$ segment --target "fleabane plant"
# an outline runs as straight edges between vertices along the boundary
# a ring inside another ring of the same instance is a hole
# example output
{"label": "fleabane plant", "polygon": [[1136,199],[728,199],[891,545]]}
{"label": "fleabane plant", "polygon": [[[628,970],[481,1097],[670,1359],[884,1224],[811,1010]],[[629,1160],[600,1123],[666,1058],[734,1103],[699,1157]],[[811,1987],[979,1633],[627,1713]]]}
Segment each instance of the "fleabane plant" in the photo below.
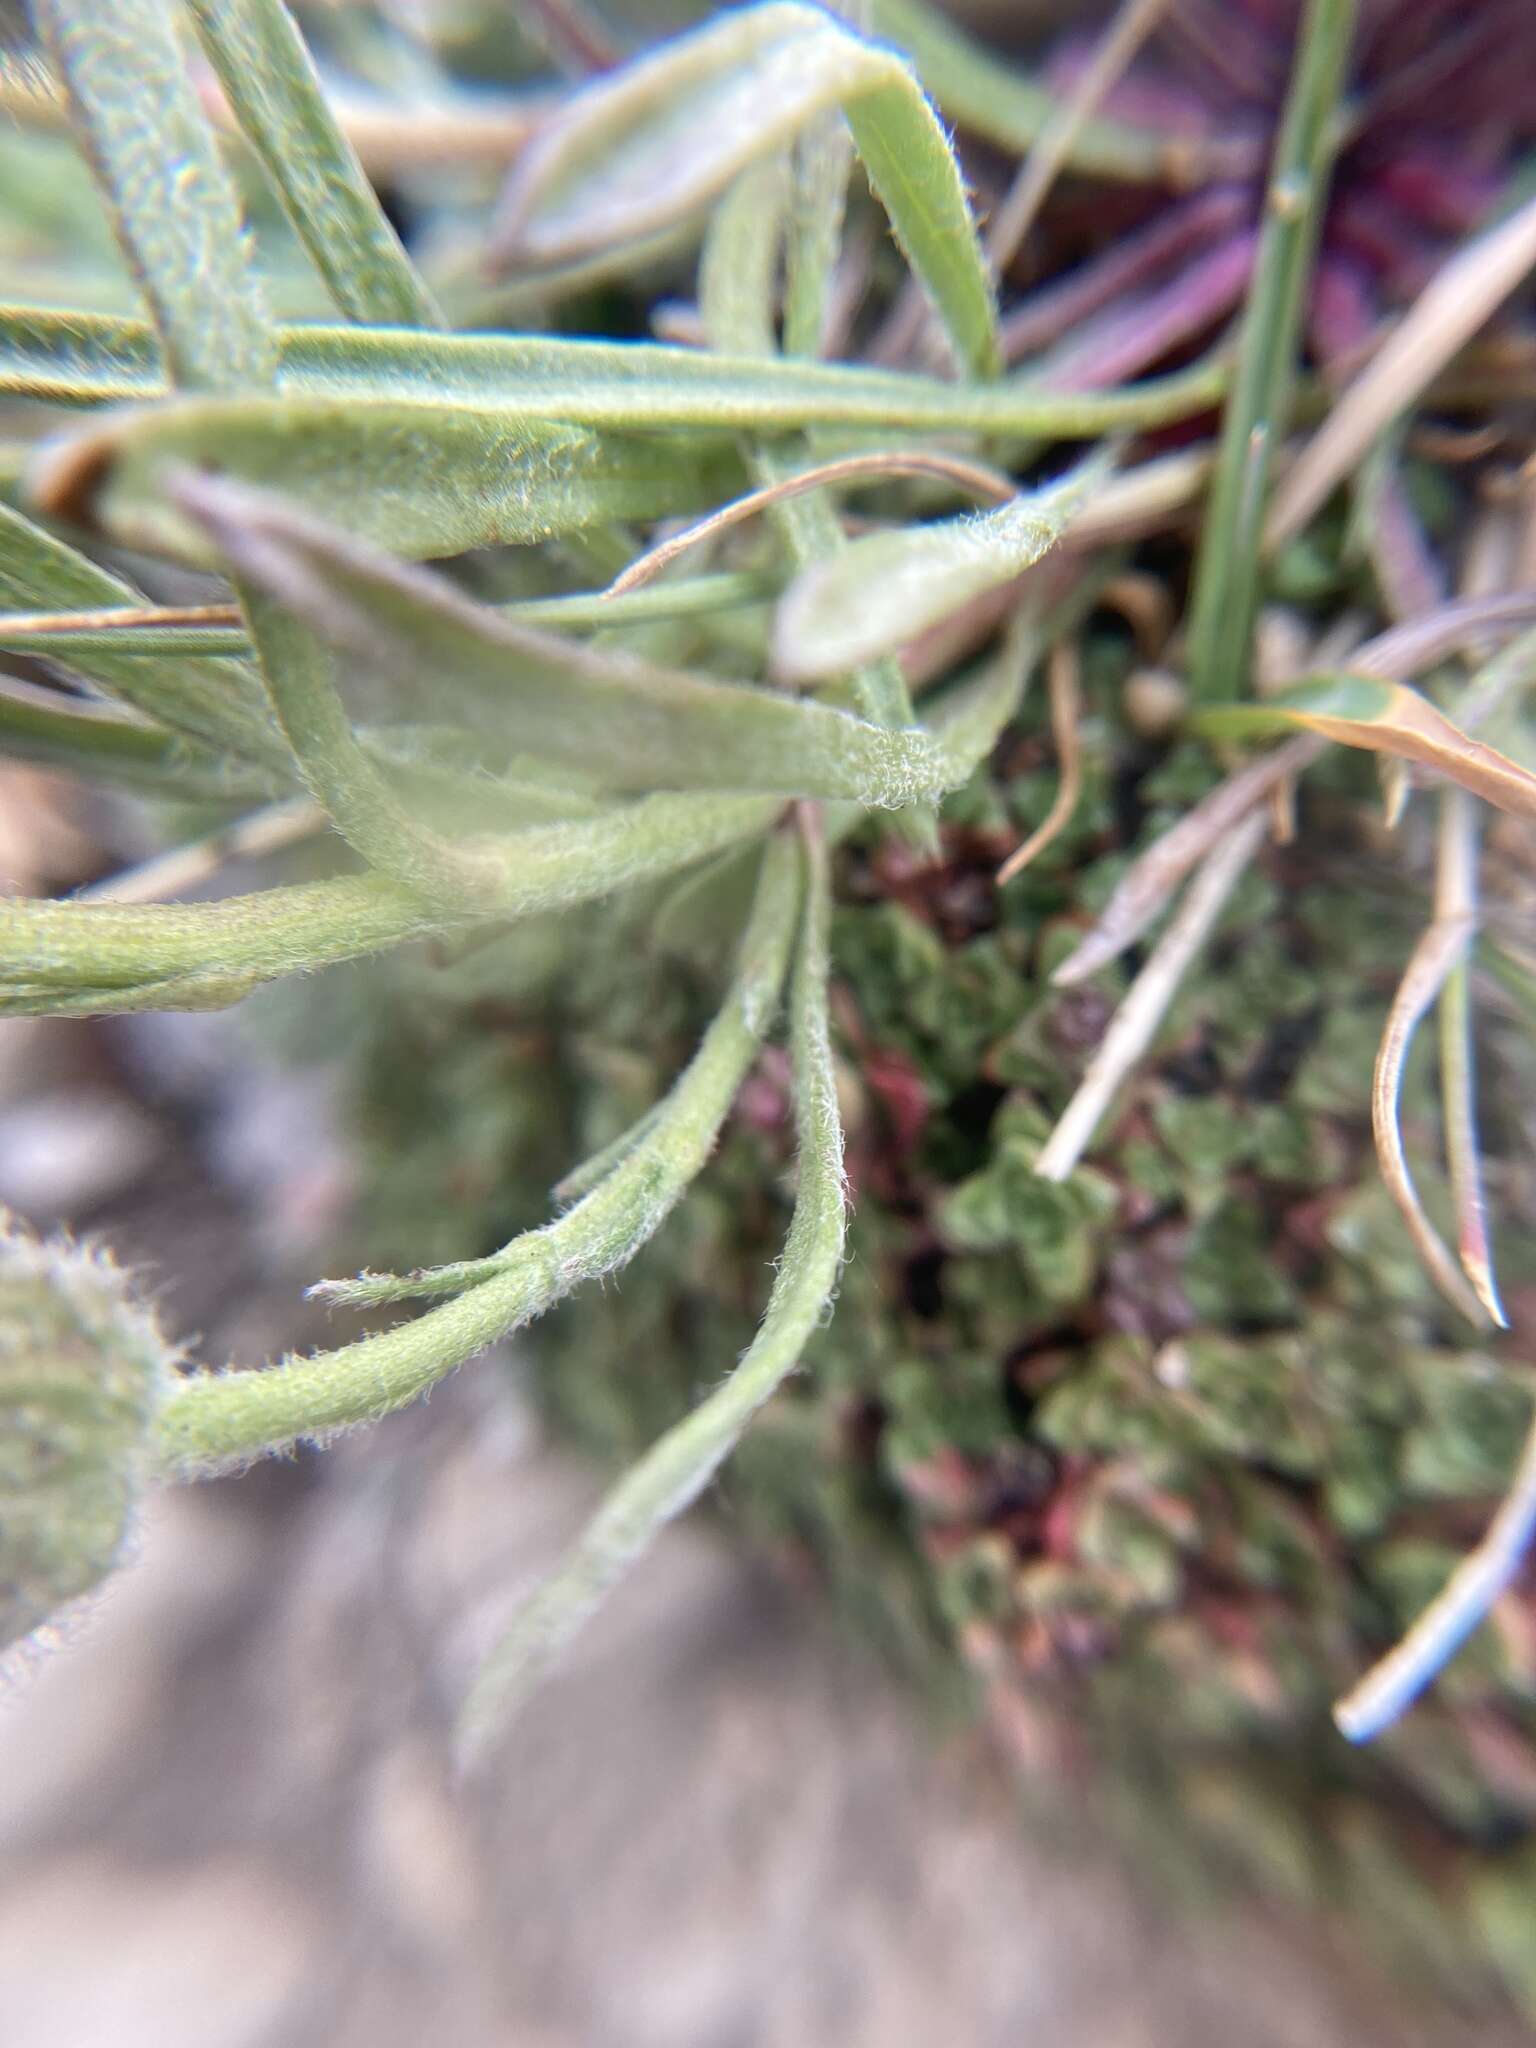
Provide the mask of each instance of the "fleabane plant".
{"label": "fleabane plant", "polygon": [[[809,694],[667,666],[476,601],[422,561],[589,534],[591,555],[626,546],[623,521],[707,511],[771,466],[792,502],[807,429],[911,438],[919,474],[932,433],[1078,434],[1180,402],[1177,393],[1060,408],[1030,392],[829,370],[746,348],[731,354],[449,333],[325,101],[298,30],[279,0],[139,0],[105,11],[79,0],[39,0],[33,21],[151,321],[12,315],[7,340],[51,363],[30,389],[111,406],[38,450],[29,491],[43,524],[7,508],[1,572],[12,607],[101,612],[68,654],[91,696],[14,699],[12,737],[78,767],[139,770],[147,786],[310,798],[356,858],[350,873],[201,906],[11,903],[0,930],[5,1011],[59,1014],[228,1004],[262,982],[392,945],[555,910],[676,873],[729,849],[751,849],[757,875],[721,1010],[673,1088],[557,1218],[488,1258],[408,1276],[368,1276],[332,1290],[363,1301],[430,1300],[426,1313],[338,1350],[256,1371],[194,1371],[143,1407],[143,1436],[164,1475],[195,1478],[378,1418],[641,1249],[703,1167],[753,1058],[783,1021],[795,1075],[799,1156],[795,1217],[759,1337],[716,1392],[632,1472],[490,1666],[472,1702],[472,1730],[485,1732],[659,1525],[696,1495],[797,1358],[836,1288],[843,1236],[842,1144],[827,1018],[830,839],[871,806],[920,820],[983,759],[1017,703],[1028,665],[1023,639],[918,724],[891,656],[915,623],[865,620],[858,666],[817,645],[814,603],[788,616],[792,658],[827,677]],[[998,368],[994,295],[947,138],[907,62],[814,9],[774,4],[716,24],[581,99],[528,150],[495,224],[493,247],[546,260],[698,218],[739,180],[774,171],[807,123],[840,114],[965,372],[984,379]],[[257,277],[237,195],[192,72],[192,34],[345,325],[282,328]],[[1013,575],[1057,540],[1086,493],[1079,486],[1014,497],[1003,524],[924,534],[930,614]],[[238,608],[199,645],[57,533],[57,524],[226,575]],[[761,325],[785,232],[826,242],[845,164],[792,209],[782,192],[733,229],[762,243]],[[409,721],[373,723],[349,703],[341,672],[393,685]],[[630,606],[652,619],[688,610],[700,593],[674,581]],[[566,609],[579,625],[624,623],[625,599],[595,596]],[[879,480],[892,466],[884,449],[852,471]],[[735,250],[714,257],[744,298]]]}
{"label": "fleabane plant", "polygon": [[[874,814],[914,860],[934,845],[936,811],[993,752],[1043,651],[1075,629],[1104,549],[1186,512],[1213,472],[1225,513],[1199,564],[1197,636],[1249,630],[1262,494],[1243,497],[1242,449],[1285,430],[1304,280],[1335,121],[1350,9],[1316,6],[1281,143],[1313,186],[1267,225],[1255,270],[1270,296],[1236,349],[1140,384],[1074,390],[1003,366],[995,248],[985,248],[945,126],[902,49],[793,0],[729,11],[576,92],[534,126],[477,234],[485,268],[524,281],[702,244],[687,344],[453,329],[455,277],[424,279],[388,218],[282,0],[33,0],[35,33],[145,313],[0,308],[0,388],[46,408],[19,505],[0,504],[0,645],[62,659],[80,686],[0,691],[0,736],[13,751],[148,792],[217,798],[242,809],[247,843],[332,832],[336,872],[212,903],[8,902],[0,916],[0,1014],[74,1015],[230,1005],[260,985],[428,937],[449,941],[691,875],[740,909],[720,1006],[673,1085],[622,1138],[573,1172],[570,1204],[488,1257],[326,1284],[354,1306],[423,1303],[422,1312],[334,1350],[265,1367],[165,1375],[125,1409],[125,1469],[190,1480],[376,1420],[639,1253],[705,1168],[740,1089],[771,1038],[786,1040],[796,1149],[794,1214],[756,1338],[709,1395],[636,1463],[489,1662],[466,1709],[466,1741],[481,1745],[658,1529],[697,1495],[798,1362],[836,1293],[845,1232],[843,1149],[829,1015],[834,850]],[[1218,737],[1302,733],[1222,785],[1108,906],[1084,971],[1132,945],[1186,875],[1195,875],[1149,985],[1118,1020],[1114,1072],[1039,1155],[1039,1174],[1063,1180],[1259,843],[1265,797],[1335,741],[1449,776],[1447,844],[1464,843],[1474,798],[1529,814],[1536,778],[1416,695],[1407,679],[1449,650],[1531,622],[1529,600],[1441,619],[1267,704],[1204,712]],[[856,165],[900,255],[930,369],[823,361],[826,337],[847,327],[844,209]],[[282,320],[258,264],[227,153],[254,158],[332,310],[328,320]],[[122,551],[224,579],[213,604],[155,605],[106,562]],[[979,662],[913,709],[914,646],[955,629]],[[1204,414],[1232,390],[1224,443],[1148,451],[1133,437]],[[955,77],[948,31],[905,4],[876,16]],[[1132,145],[1084,110],[1056,153],[1094,163]],[[1440,1246],[1445,1284],[1499,1314],[1490,1272],[1464,1273]],[[1068,682],[1052,670],[1064,778],[1075,736]],[[520,595],[488,602],[486,562],[521,567]],[[1388,1688],[1400,1704],[1429,1673],[1419,1651]],[[701,568],[749,520],[755,547]],[[1460,1628],[1493,1597],[1481,1581],[1457,1608]],[[847,493],[879,514],[848,531]]]}

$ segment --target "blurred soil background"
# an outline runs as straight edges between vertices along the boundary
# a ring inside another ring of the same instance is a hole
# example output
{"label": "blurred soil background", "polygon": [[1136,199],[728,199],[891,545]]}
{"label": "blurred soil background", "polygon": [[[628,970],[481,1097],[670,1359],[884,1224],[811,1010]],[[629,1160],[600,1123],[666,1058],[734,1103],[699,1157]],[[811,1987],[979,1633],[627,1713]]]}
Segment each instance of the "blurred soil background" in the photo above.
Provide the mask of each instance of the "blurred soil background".
{"label": "blurred soil background", "polygon": [[[598,2048],[1013,2048],[1332,2048],[1525,2039],[1395,2001],[1393,1988],[1320,1946],[1317,1933],[1240,1904],[1191,1911],[1070,1829],[1029,1828],[1001,1769],[976,1738],[938,1730],[882,1674],[698,1517],[668,1537],[525,1717],[493,1769],[468,1787],[452,1781],[446,1731],[470,1669],[515,1600],[577,1526],[598,1482],[546,1443],[508,1360],[463,1372],[422,1406],[332,1450],[155,1500],[136,1559],[62,1644],[13,1674],[0,1701],[0,2043],[5,2048]],[[322,1274],[349,1197],[350,1165],[325,1076],[264,1063],[231,1015],[0,1025],[0,1198],[35,1220],[101,1234],[147,1275],[168,1327],[210,1361],[257,1359],[320,1334],[302,1286]],[[0,775],[0,888],[40,893],[72,886],[143,854],[129,816],[28,770]]]}

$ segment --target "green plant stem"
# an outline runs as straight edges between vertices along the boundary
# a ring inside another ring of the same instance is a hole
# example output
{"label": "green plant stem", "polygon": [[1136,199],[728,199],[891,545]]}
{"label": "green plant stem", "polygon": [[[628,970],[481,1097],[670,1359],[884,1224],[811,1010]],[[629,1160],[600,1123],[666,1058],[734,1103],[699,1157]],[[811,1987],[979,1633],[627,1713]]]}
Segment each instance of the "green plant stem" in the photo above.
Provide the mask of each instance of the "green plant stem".
{"label": "green plant stem", "polygon": [[1243,695],[1259,591],[1260,549],[1272,465],[1289,418],[1303,316],[1338,140],[1339,107],[1358,0],[1309,0],[1297,31],[1295,67],[1268,182],[1268,201],[1194,576],[1189,629],[1190,688],[1196,702],[1222,701]]}
{"label": "green plant stem", "polygon": [[137,908],[64,902],[0,902],[0,1014],[94,1014],[130,1010],[222,1007],[263,982],[359,956],[407,940],[491,919],[522,917],[565,908],[671,872],[766,830],[781,807],[779,798],[655,796],[613,813],[486,838],[475,843],[499,872],[493,899],[480,904],[436,905],[383,875],[363,875],[206,904]]}
{"label": "green plant stem", "polygon": [[734,981],[721,1010],[669,1101],[668,1112],[590,1194],[554,1222],[518,1238],[492,1261],[493,1274],[416,1320],[318,1357],[287,1360],[269,1371],[195,1375],[171,1398],[160,1415],[158,1440],[163,1464],[188,1477],[238,1465],[258,1455],[371,1420],[412,1401],[445,1374],[539,1314],[579,1284],[617,1269],[653,1234],[706,1161],[731,1102],[776,1012],[802,895],[796,849],[781,836],[767,850]]}

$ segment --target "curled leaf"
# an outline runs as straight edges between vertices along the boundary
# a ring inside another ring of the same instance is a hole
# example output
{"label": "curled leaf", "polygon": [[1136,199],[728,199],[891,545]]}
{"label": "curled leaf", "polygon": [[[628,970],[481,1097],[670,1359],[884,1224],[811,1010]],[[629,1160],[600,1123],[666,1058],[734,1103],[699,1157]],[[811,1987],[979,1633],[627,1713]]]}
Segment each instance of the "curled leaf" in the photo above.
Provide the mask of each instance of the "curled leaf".
{"label": "curled leaf", "polygon": [[[1536,774],[1465,732],[1423,695],[1406,685],[1370,675],[1343,672],[1310,677],[1260,706],[1239,708],[1251,725],[1291,725],[1350,746],[1410,761],[1431,769],[1503,811],[1522,816],[1536,816]],[[1228,720],[1227,706],[1219,715]]]}
{"label": "curled leaf", "polygon": [[996,882],[1000,886],[1012,879],[1041,854],[1069,823],[1081,794],[1080,687],[1080,663],[1076,648],[1069,642],[1062,642],[1052,649],[1047,671],[1053,737],[1057,751],[1060,781],[1048,813],[1037,829],[1020,844],[997,871]]}
{"label": "curled leaf", "polygon": [[1400,1100],[1404,1070],[1418,1024],[1439,995],[1449,976],[1464,958],[1474,929],[1470,917],[1437,917],[1419,940],[1393,999],[1375,1063],[1371,1099],[1373,1129],[1383,1178],[1437,1287],[1476,1325],[1487,1319],[1480,1302],[1424,1210],[1408,1167],[1400,1123]]}
{"label": "curled leaf", "polygon": [[1022,494],[994,511],[861,536],[836,556],[802,570],[785,593],[775,618],[774,666],[785,678],[798,681],[830,676],[896,650],[973,599],[1021,574],[1059,541],[1106,468],[1097,457],[1061,481],[1036,493]]}
{"label": "curled leaf", "polygon": [[1342,1734],[1352,1742],[1368,1742],[1388,1728],[1433,1680],[1488,1614],[1524,1564],[1536,1529],[1536,1427],[1532,1425],[1508,1491],[1481,1543],[1462,1561],[1438,1597],[1422,1613],[1400,1643],[1368,1673],[1334,1709],[1334,1719]]}
{"label": "curled leaf", "polygon": [[492,239],[493,255],[500,264],[565,262],[656,232],[698,212],[755,159],[781,149],[820,114],[841,107],[870,179],[909,261],[933,300],[960,362],[977,375],[991,375],[1000,366],[993,295],[955,157],[913,71],[896,51],[857,36],[828,14],[787,0],[728,12],[586,90],[534,140],[513,174]]}

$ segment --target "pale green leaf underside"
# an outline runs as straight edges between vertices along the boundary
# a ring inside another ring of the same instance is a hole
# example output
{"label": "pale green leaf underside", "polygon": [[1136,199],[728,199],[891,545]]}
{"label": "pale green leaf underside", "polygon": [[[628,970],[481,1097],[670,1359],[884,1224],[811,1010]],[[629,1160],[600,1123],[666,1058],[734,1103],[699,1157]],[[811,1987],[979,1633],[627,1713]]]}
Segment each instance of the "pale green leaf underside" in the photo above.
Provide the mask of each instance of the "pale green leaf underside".
{"label": "pale green leaf underside", "polygon": [[889,808],[937,798],[949,784],[943,752],[921,730],[892,731],[816,703],[664,669],[524,628],[465,598],[442,579],[409,567],[294,511],[286,502],[215,477],[187,476],[175,492],[181,512],[200,521],[220,556],[333,645],[399,672],[407,682],[430,679],[433,697],[456,687],[525,751],[588,774],[615,789],[758,789],[790,796],[831,796]]}
{"label": "pale green leaf underside", "polygon": [[802,570],[781,599],[775,622],[774,660],[777,671],[791,681],[830,676],[899,648],[976,597],[1021,574],[1059,541],[1094,480],[1104,474],[1104,464],[1096,462],[1064,481],[1037,493],[1021,495],[993,511],[863,535],[835,554]]}

